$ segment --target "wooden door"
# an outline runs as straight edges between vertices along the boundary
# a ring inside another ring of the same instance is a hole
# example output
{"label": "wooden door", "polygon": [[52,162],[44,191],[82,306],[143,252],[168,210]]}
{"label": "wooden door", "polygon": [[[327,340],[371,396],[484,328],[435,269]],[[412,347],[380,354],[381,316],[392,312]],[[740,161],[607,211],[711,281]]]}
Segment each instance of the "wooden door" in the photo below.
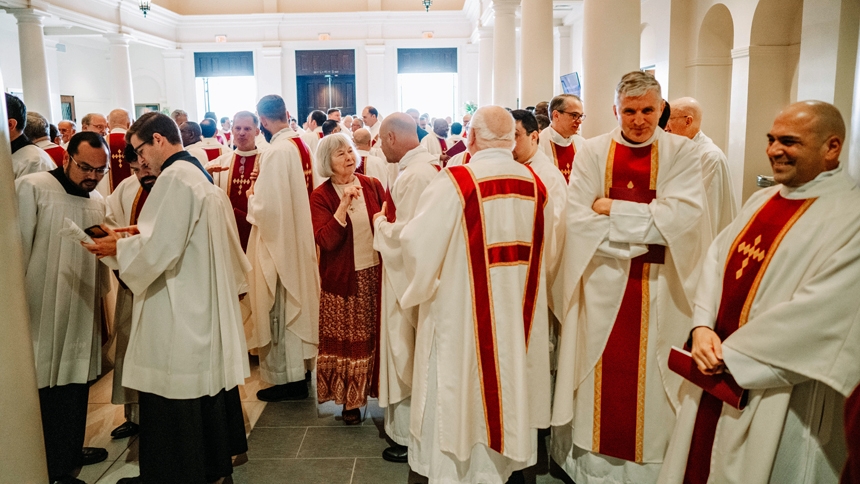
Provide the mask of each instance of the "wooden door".
{"label": "wooden door", "polygon": [[329,78],[324,75],[314,75],[312,76],[297,76],[297,92],[298,112],[296,116],[300,124],[304,122],[311,111],[320,110],[324,112],[333,107],[341,109],[343,114],[356,114],[356,92],[354,75],[331,75],[331,85],[329,85]]}

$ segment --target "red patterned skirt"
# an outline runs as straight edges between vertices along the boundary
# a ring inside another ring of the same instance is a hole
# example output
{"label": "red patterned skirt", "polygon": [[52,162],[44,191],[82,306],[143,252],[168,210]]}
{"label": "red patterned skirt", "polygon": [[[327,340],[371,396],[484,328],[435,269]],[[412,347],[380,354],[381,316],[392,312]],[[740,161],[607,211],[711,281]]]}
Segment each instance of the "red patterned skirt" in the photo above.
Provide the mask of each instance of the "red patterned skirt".
{"label": "red patterned skirt", "polygon": [[344,297],[321,290],[320,299],[319,342],[317,361],[317,395],[319,403],[333,400],[338,404],[344,404],[347,411],[366,405],[368,396],[377,397],[377,391],[375,373],[377,369],[378,328],[380,313],[380,288],[381,273],[379,265],[356,272],[358,292],[352,296]]}

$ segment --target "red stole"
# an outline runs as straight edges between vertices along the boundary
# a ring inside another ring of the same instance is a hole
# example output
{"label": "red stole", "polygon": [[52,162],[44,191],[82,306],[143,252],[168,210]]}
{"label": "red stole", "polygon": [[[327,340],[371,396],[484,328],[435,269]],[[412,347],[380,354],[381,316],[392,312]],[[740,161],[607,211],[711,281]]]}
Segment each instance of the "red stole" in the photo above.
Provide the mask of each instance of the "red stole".
{"label": "red stole", "polygon": [[288,138],[294,143],[300,154],[303,172],[304,173],[305,181],[309,198],[314,188],[313,173],[313,167],[310,154],[307,146],[302,139],[298,137]]}
{"label": "red stole", "polygon": [[[504,452],[504,428],[499,364],[495,338],[495,317],[491,296],[490,268],[505,265],[527,265],[527,271],[523,299],[523,318],[526,347],[527,351],[535,307],[535,299],[539,285],[539,273],[542,255],[544,228],[543,212],[546,202],[546,188],[532,171],[532,179],[510,176],[494,177],[478,182],[469,168],[462,166],[448,168],[448,173],[459,193],[462,203],[473,298],[473,321],[476,337],[476,348],[487,433],[487,446],[500,453]],[[535,202],[533,231],[531,243],[514,241],[486,245],[486,226],[482,204],[487,200],[507,197],[527,198]]]}
{"label": "red stole", "polygon": [[360,159],[361,163],[359,165],[355,170],[355,173],[358,173],[364,175],[366,174],[366,167],[367,157],[365,156],[361,156]]}
{"label": "red stole", "polygon": [[319,139],[321,139],[325,136],[324,135],[321,131],[317,133],[319,134],[318,135]]}
{"label": "red stole", "polygon": [[56,146],[43,150],[46,151],[58,167],[62,167],[63,165],[64,157],[66,150],[59,146]]}
{"label": "red stole", "polygon": [[[642,462],[644,438],[645,385],[650,304],[649,276],[651,263],[663,264],[664,246],[649,246],[649,252],[632,260],[623,298],[605,349],[594,370],[594,411],[592,451],[629,461]],[[637,149],[618,144],[613,139],[608,155],[605,176],[605,197],[647,204],[656,197],[656,185],[659,166],[657,142]]]}
{"label": "red stole", "polygon": [[470,152],[466,152],[466,153],[464,156],[463,163],[461,164],[465,165],[469,163],[471,158],[471,154]]}
{"label": "red stole", "polygon": [[[775,252],[786,234],[816,199],[785,199],[778,192],[757,211],[735,239],[728,254],[724,273],[721,300],[714,330],[723,341],[748,321],[750,309],[762,279]],[[706,483],[709,477],[711,456],[716,427],[723,408],[723,402],[703,391],[699,405],[685,473],[685,484]]]}
{"label": "red stole", "polygon": [[221,149],[219,148],[202,148],[205,153],[206,153],[208,161],[212,161],[216,159],[220,156],[221,156]]}
{"label": "red stole", "polygon": [[148,196],[149,191],[143,189],[142,185],[138,191],[132,206],[129,221],[129,225],[136,225],[145,202]]}
{"label": "red stole", "polygon": [[229,142],[231,141],[231,132],[227,131],[228,132],[224,132],[223,134],[226,140]]}
{"label": "red stole", "polygon": [[439,143],[443,154],[448,150],[447,144],[445,139],[437,137],[437,139]]}
{"label": "red stole", "polygon": [[569,178],[574,160],[576,152],[575,144],[573,142],[568,146],[561,146],[551,141],[550,142],[552,149],[554,162],[564,176],[566,182],[569,182]]}
{"label": "red stole", "polygon": [[125,133],[111,133],[108,138],[111,156],[110,157],[110,169],[108,174],[110,190],[112,192],[123,180],[131,175],[131,171],[128,164],[124,159],[124,150],[126,146]]}
{"label": "red stole", "polygon": [[231,161],[230,170],[230,180],[227,189],[228,198],[230,199],[236,221],[241,245],[244,251],[247,249],[247,245],[251,228],[251,224],[247,221],[248,199],[246,192],[251,185],[250,175],[254,168],[258,154],[254,154],[249,156],[244,156],[234,153]]}

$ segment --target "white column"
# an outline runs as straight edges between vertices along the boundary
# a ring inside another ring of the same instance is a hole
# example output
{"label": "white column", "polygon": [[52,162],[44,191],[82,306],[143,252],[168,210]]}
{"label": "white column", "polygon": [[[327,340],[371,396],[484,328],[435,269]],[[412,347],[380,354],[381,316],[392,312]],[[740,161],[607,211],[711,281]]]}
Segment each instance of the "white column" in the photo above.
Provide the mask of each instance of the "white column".
{"label": "white column", "polygon": [[[737,195],[743,192],[744,178],[744,161],[746,145],[747,119],[747,109],[749,97],[748,91],[750,75],[750,57],[749,48],[733,49],[731,53],[732,58],[728,138],[726,154],[729,165],[729,170],[732,176],[732,192]],[[739,204],[745,197],[736,200]]]}
{"label": "white column", "polygon": [[471,43],[464,46],[459,49],[458,64],[458,71],[459,101],[455,106],[455,111],[453,114],[456,122],[466,113],[464,107],[466,102],[478,102],[479,82],[479,45]]}
{"label": "white column", "polygon": [[[572,40],[571,33],[573,28],[569,25],[557,26],[558,36],[558,76],[569,74],[574,71],[573,66]],[[558,77],[553,81],[556,88],[555,93],[561,93],[561,86]]]}
{"label": "white column", "polygon": [[[379,109],[378,105],[383,101],[385,95],[385,85],[383,80],[385,64],[385,44],[365,45],[366,58],[367,60],[367,104]],[[356,106],[359,116],[365,106]]]}
{"label": "white column", "polygon": [[517,105],[516,45],[515,18],[515,13],[520,0],[494,0],[493,4],[494,16],[493,47],[493,104],[514,109]]}
{"label": "white column", "polygon": [[520,84],[520,106],[534,105],[542,101],[548,101],[553,95],[553,26],[552,0],[522,0],[521,17],[521,55]]}
{"label": "white column", "polygon": [[112,102],[112,108],[121,108],[127,110],[130,116],[134,117],[135,112],[134,108],[133,89],[133,85],[129,52],[129,41],[133,38],[125,34],[104,34],[110,43],[111,70]]}
{"label": "white column", "polygon": [[51,117],[53,112],[53,106],[47,66],[42,20],[49,14],[33,9],[11,9],[7,10],[17,18],[22,82],[24,101],[28,110],[39,112],[47,117]]}
{"label": "white column", "polygon": [[[51,90],[50,98],[54,100],[60,100],[61,92],[61,86],[58,73],[57,52],[57,46],[60,42],[56,39],[46,38],[45,43],[45,49],[48,72],[49,85]],[[61,102],[52,102],[53,113],[45,113],[46,118],[50,120],[55,124],[62,119]]]}
{"label": "white column", "polygon": [[616,84],[624,74],[639,69],[640,39],[640,0],[584,0],[583,11],[583,71],[582,78],[584,106],[589,118],[582,126],[584,136],[588,138],[608,132],[616,126],[617,122],[612,112]]}
{"label": "white column", "polygon": [[479,78],[478,103],[479,107],[492,104],[493,96],[493,29],[489,27],[480,27],[479,30]]}
{"label": "white column", "polygon": [[[296,70],[295,49],[285,44],[282,53],[282,61],[281,65],[282,69],[282,97],[284,98],[286,105],[292,116],[298,116],[297,95]],[[263,96],[258,92],[257,99]]]}
{"label": "white column", "polygon": [[260,55],[257,61],[256,73],[258,98],[271,94],[275,94],[282,95],[282,88],[281,77],[282,71],[281,67],[282,49],[280,42],[265,42],[260,49]]}
{"label": "white column", "polygon": [[[856,82],[860,79],[860,42],[858,42],[857,55],[853,83],[854,87],[852,109],[850,120],[851,131],[846,135],[849,141],[850,149],[847,168],[849,174],[856,182],[860,182],[860,83]],[[848,113],[842,113],[847,122],[849,119]]]}
{"label": "white column", "polygon": [[161,53],[164,59],[165,73],[165,94],[167,102],[166,106],[162,106],[162,108],[167,108],[171,111],[178,109],[190,110],[186,103],[185,88],[183,78],[185,53],[180,50],[167,50]]}

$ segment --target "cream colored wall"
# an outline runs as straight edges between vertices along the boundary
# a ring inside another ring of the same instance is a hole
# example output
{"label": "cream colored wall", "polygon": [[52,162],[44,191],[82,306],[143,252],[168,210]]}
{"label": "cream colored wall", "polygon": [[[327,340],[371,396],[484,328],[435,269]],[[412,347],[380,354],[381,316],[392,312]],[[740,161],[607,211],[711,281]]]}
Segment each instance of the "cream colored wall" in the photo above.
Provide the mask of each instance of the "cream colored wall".
{"label": "cream colored wall", "polygon": [[[255,13],[318,13],[376,11],[426,11],[420,0],[342,0],[318,2],[309,2],[305,0],[245,0],[241,1],[229,0],[155,0],[155,4],[182,15],[246,14]],[[437,11],[449,10],[454,11],[463,9],[464,0],[434,0],[430,10]]]}

